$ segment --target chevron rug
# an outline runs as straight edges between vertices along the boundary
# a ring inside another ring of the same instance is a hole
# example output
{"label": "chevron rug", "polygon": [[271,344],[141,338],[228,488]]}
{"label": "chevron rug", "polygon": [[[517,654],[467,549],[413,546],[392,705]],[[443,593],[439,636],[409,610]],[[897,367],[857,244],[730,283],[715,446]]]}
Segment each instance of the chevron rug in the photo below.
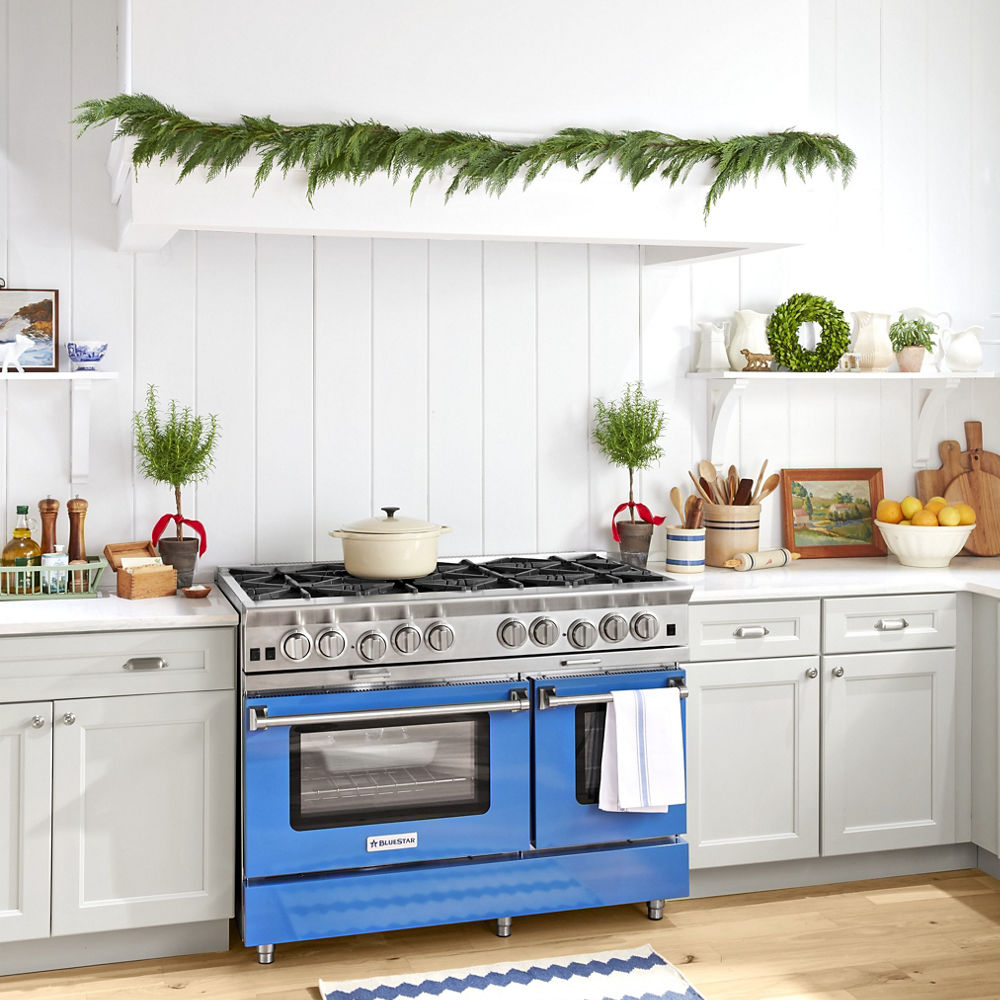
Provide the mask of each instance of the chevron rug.
{"label": "chevron rug", "polygon": [[413,973],[402,976],[341,982],[318,981],[323,1000],[452,1000],[459,997],[463,1000],[705,1000],[678,971],[647,945],[636,949],[455,969],[434,973]]}

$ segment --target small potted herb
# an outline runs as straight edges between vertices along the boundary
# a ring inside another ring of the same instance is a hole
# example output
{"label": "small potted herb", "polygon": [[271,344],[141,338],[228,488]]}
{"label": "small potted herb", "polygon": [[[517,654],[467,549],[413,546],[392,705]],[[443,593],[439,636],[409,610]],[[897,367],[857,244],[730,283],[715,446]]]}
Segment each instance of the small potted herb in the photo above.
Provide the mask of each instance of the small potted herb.
{"label": "small potted herb", "polygon": [[[176,514],[163,514],[152,530],[152,540],[165,564],[174,566],[178,572],[178,587],[191,586],[196,559],[205,553],[207,540],[202,522],[182,516],[181,487],[207,479],[213,464],[213,452],[218,437],[217,416],[211,415],[204,419],[191,413],[190,407],[181,407],[176,400],[170,400],[165,418],[161,421],[158,411],[157,386],[148,385],[145,410],[134,414],[133,419],[140,470],[148,479],[174,487]],[[176,538],[162,537],[171,520],[176,524]],[[183,526],[188,524],[198,537],[184,537]]]}
{"label": "small potted herb", "polygon": [[920,372],[926,351],[932,351],[934,347],[933,337],[937,330],[930,321],[919,317],[907,321],[901,313],[899,317],[889,328],[889,335],[900,372]]}
{"label": "small potted herb", "polygon": [[[614,510],[612,517],[612,537],[619,544],[622,560],[634,565],[645,566],[654,525],[661,524],[665,518],[653,516],[647,506],[634,499],[634,475],[636,471],[649,468],[663,456],[663,450],[659,443],[665,422],[659,401],[647,399],[643,393],[641,382],[627,384],[620,399],[606,404],[600,397],[595,403],[594,439],[601,451],[612,465],[628,468],[629,474],[629,498]],[[630,518],[617,521],[617,516],[628,508]]]}

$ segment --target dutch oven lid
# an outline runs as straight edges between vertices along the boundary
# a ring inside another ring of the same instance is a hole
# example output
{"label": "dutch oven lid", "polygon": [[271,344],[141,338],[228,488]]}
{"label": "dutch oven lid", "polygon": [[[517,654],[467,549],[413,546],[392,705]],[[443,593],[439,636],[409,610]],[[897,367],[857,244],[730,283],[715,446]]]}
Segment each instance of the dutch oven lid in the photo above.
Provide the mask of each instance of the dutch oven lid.
{"label": "dutch oven lid", "polygon": [[443,527],[421,519],[394,516],[399,507],[382,507],[386,517],[372,517],[346,525],[344,530],[356,533],[383,535],[422,533],[441,533]]}

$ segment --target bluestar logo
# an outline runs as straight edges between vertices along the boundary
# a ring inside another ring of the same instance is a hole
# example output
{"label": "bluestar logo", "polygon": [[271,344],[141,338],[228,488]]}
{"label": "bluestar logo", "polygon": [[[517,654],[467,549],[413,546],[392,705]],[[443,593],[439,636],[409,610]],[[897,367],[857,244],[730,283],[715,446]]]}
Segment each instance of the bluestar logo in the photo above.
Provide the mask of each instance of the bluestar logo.
{"label": "bluestar logo", "polygon": [[418,834],[414,832],[396,834],[372,836],[366,837],[366,851],[371,852],[415,848],[418,844]]}

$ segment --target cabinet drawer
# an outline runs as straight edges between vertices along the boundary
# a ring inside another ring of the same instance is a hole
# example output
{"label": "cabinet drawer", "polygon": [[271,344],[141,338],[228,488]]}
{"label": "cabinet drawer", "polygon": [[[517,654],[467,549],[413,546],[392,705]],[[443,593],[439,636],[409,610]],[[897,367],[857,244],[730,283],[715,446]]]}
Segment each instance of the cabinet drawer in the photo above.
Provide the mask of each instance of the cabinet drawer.
{"label": "cabinet drawer", "polygon": [[8,637],[0,639],[0,687],[5,701],[233,689],[236,665],[234,629],[228,628],[207,628]]}
{"label": "cabinet drawer", "polygon": [[810,655],[819,653],[819,600],[708,605],[692,604],[689,609],[690,643],[690,661],[697,661]]}
{"label": "cabinet drawer", "polygon": [[954,646],[956,642],[956,617],[957,597],[952,592],[926,595],[899,595],[831,599],[823,601],[823,653],[863,652],[896,649],[940,648]]}

